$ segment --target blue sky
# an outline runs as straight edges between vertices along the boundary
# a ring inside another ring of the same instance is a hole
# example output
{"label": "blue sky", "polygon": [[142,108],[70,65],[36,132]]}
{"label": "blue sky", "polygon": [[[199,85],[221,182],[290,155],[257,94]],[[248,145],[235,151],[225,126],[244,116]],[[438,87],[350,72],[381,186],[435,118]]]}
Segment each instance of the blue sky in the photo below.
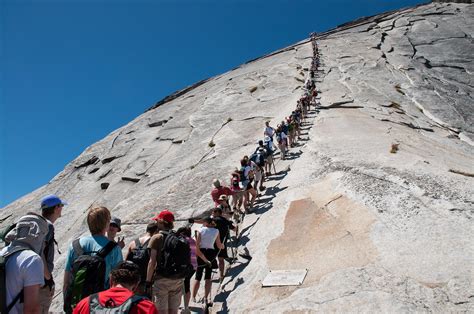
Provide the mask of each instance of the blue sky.
{"label": "blue sky", "polygon": [[323,31],[357,18],[426,2],[411,0],[393,0],[269,1],[202,1],[131,1],[112,0],[54,1],[19,1],[2,0],[0,7],[0,208],[45,184],[86,148],[139,115],[166,95],[198,81],[227,71],[247,61],[304,39],[313,31]]}

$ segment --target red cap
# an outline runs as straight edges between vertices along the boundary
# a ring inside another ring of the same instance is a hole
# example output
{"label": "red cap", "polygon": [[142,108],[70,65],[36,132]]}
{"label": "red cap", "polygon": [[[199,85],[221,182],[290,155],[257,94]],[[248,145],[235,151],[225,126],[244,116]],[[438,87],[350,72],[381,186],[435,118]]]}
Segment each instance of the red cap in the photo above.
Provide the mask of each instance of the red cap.
{"label": "red cap", "polygon": [[156,220],[162,220],[170,223],[174,222],[175,219],[173,213],[165,209],[165,210],[162,211],[153,218],[151,219]]}

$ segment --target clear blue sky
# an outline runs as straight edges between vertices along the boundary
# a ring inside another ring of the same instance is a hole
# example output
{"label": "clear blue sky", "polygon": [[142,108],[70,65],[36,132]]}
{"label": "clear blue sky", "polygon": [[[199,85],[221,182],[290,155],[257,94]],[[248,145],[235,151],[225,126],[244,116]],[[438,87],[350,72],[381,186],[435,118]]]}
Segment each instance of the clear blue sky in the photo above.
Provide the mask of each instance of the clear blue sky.
{"label": "clear blue sky", "polygon": [[247,61],[304,39],[313,31],[323,31],[357,18],[426,2],[413,0],[337,0],[323,1],[275,0],[261,1],[191,0],[187,1],[93,0],[12,1],[2,0],[0,7],[0,208],[45,184],[87,147],[133,119],[166,95],[202,79],[225,72]]}

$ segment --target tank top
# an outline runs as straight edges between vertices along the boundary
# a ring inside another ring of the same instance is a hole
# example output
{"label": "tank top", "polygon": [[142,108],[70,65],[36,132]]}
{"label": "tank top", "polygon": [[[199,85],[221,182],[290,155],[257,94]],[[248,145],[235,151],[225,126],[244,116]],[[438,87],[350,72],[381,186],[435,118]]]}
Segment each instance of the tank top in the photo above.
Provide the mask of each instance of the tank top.
{"label": "tank top", "polygon": [[200,248],[203,249],[214,249],[214,244],[216,239],[218,235],[218,230],[214,228],[205,227],[203,226],[200,231],[201,237]]}

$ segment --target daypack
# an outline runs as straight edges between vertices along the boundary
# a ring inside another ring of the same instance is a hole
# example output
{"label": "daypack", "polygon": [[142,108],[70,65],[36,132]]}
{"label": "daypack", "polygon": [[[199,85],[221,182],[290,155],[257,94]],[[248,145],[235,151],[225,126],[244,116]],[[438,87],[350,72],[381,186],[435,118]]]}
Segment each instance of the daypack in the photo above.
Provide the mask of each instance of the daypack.
{"label": "daypack", "polygon": [[74,252],[77,257],[74,261],[72,267],[72,281],[64,297],[64,311],[69,314],[80,300],[89,295],[105,290],[104,284],[105,280],[106,265],[105,258],[117,244],[113,241],[109,241],[99,252],[84,252],[80,244],[79,239],[75,239],[72,244]]}
{"label": "daypack", "polygon": [[160,255],[160,262],[157,268],[158,274],[164,277],[172,279],[181,279],[186,277],[193,269],[191,262],[191,252],[189,244],[185,236],[179,235],[172,231],[160,231],[164,238],[164,243]]}
{"label": "daypack", "polygon": [[150,238],[141,245],[138,237],[135,241],[135,248],[127,256],[127,260],[132,262],[139,266],[140,270],[140,278],[141,282],[146,282],[147,267],[149,262],[150,256],[150,248],[149,250],[148,245]]}
{"label": "daypack", "polygon": [[117,306],[114,301],[110,299],[111,302],[107,301],[104,306],[100,304],[99,299],[98,293],[94,293],[89,298],[89,313],[94,314],[92,313],[111,314],[129,313],[133,306],[141,301],[146,299],[144,296],[133,295],[120,305]]}
{"label": "daypack", "polygon": [[12,256],[13,254],[24,250],[29,250],[25,247],[19,247],[10,251],[6,254],[0,257],[0,313],[7,314],[20,299],[20,302],[23,298],[23,289],[17,294],[9,304],[7,304],[6,289],[6,265],[8,258]]}
{"label": "daypack", "polygon": [[262,152],[257,153],[257,155],[255,163],[260,167],[264,167],[265,164],[266,154],[264,151],[260,151]]}

